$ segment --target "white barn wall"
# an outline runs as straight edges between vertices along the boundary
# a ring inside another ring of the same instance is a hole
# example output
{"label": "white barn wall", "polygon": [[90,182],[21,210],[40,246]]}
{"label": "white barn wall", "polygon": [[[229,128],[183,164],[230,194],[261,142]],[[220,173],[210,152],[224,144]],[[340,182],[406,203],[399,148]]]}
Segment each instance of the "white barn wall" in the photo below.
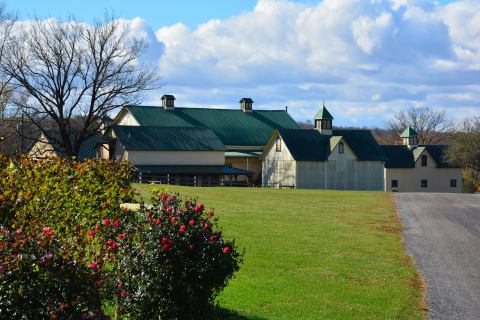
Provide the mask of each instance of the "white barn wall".
{"label": "white barn wall", "polygon": [[140,125],[138,122],[128,110],[120,119],[118,119],[116,124],[121,125],[135,126],[139,126]]}
{"label": "white barn wall", "polygon": [[276,144],[275,142],[271,144],[262,162],[262,185],[273,186],[295,186],[296,180],[296,163],[282,139],[282,147],[280,152],[276,151]]}

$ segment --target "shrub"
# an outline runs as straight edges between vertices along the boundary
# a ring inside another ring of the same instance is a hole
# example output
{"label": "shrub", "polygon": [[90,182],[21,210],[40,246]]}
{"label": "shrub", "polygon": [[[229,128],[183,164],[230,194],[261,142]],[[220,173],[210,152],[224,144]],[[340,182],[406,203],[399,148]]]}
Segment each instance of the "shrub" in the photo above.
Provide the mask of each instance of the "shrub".
{"label": "shrub", "polygon": [[103,317],[100,292],[96,284],[99,277],[96,270],[87,266],[81,259],[73,258],[70,245],[64,244],[57,238],[53,229],[45,226],[40,232],[36,230],[26,233],[19,229],[12,231],[4,227],[0,227],[0,313],[3,319],[63,319],[67,318],[82,319],[99,319]]}
{"label": "shrub", "polygon": [[55,227],[59,235],[72,238],[84,234],[98,220],[108,216],[116,218],[121,216],[122,212],[118,210],[120,203],[131,201],[134,196],[134,191],[130,186],[130,173],[132,168],[131,164],[108,161],[91,160],[80,163],[59,159],[51,159],[39,161],[26,158],[11,161],[0,155],[0,223],[16,228],[21,228],[28,231],[32,226],[31,221],[37,221],[45,225],[51,225]]}
{"label": "shrub", "polygon": [[236,250],[234,241],[224,240],[212,210],[206,212],[203,204],[197,204],[195,199],[186,199],[183,204],[178,194],[157,193],[154,197],[154,205],[151,209],[142,208],[135,219],[119,221],[105,220],[89,234],[93,236],[106,253],[103,263],[113,265],[111,273],[105,280],[106,285],[115,299],[118,313],[141,319],[204,319],[211,313],[214,300],[239,268],[242,257]]}

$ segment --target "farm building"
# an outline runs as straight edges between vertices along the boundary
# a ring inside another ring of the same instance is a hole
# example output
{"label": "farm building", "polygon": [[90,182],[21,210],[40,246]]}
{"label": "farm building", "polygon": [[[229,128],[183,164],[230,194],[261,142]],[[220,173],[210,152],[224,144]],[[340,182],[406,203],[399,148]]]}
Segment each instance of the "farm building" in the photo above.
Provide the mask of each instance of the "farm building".
{"label": "farm building", "polygon": [[324,105],[315,117],[315,129],[280,129],[275,131],[266,146],[262,154],[262,182],[263,186],[323,189],[387,191],[414,192],[420,191],[431,192],[462,192],[462,169],[450,166],[443,157],[446,146],[430,145],[419,146],[417,133],[409,127],[401,136],[405,145],[394,145],[390,146],[378,145],[369,130],[335,130],[332,126],[333,118]]}
{"label": "farm building", "polygon": [[[225,165],[226,180],[241,180],[256,184],[261,182],[261,172],[262,166],[259,157],[261,153],[272,134],[277,129],[297,129],[298,125],[285,110],[253,110],[253,99],[247,98],[240,99],[240,109],[186,108],[176,107],[174,95],[163,95],[162,100],[162,106],[128,106],[122,109],[114,120],[114,124],[118,126],[126,126],[143,128],[152,127],[176,129],[185,132],[191,129],[199,130],[202,128],[215,135],[223,146],[223,159],[215,158],[215,165]],[[194,153],[184,154],[190,163],[200,165],[203,160],[197,160],[200,150],[195,150]],[[151,151],[157,154],[149,165],[166,165],[163,159],[169,159],[159,155],[159,150]],[[139,158],[129,156],[129,160],[141,171],[145,169],[141,166],[145,165],[144,161]],[[163,141],[167,139],[159,133],[156,138]],[[183,162],[178,162],[176,169],[182,170]],[[167,138],[173,142],[177,137],[173,135]],[[118,149],[109,156],[118,156]],[[103,148],[109,148],[104,143]],[[174,174],[173,170],[168,174]]]}
{"label": "farm building", "polygon": [[448,146],[444,145],[418,145],[418,135],[414,129],[409,127],[402,133],[403,145],[382,145],[381,147],[387,157],[385,164],[385,191],[404,192],[462,192],[462,168],[456,167],[449,164],[445,159],[444,155]]}

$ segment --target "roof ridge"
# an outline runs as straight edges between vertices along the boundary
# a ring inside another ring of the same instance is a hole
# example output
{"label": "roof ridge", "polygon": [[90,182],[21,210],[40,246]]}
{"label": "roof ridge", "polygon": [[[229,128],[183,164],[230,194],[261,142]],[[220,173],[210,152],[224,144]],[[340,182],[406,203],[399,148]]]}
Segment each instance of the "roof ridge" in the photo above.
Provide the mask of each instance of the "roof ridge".
{"label": "roof ridge", "polygon": [[[172,110],[168,110],[171,111],[178,110],[178,109],[182,110],[186,109],[213,110],[228,111],[232,111],[245,112],[240,109],[221,108],[205,107],[176,107]],[[148,108],[155,108],[164,109],[164,107],[159,105],[158,106],[152,105],[128,105],[124,107],[127,108],[135,107]],[[284,109],[273,109],[275,110],[267,109],[253,109],[252,112],[288,112]]]}

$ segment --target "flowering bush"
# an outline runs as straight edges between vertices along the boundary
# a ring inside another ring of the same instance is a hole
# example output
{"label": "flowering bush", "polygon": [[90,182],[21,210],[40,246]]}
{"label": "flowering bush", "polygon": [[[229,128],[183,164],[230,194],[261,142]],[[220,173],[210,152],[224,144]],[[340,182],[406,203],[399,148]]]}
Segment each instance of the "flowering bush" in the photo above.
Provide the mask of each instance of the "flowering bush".
{"label": "flowering bush", "polygon": [[235,248],[234,241],[227,241],[222,236],[212,210],[206,211],[203,204],[197,204],[195,199],[188,199],[183,203],[177,194],[158,193],[154,194],[154,205],[151,209],[142,208],[136,219],[112,220],[105,219],[89,232],[89,237],[102,248],[102,252],[106,252],[101,261],[92,261],[93,267],[97,268],[106,265],[114,266],[108,276],[104,279],[106,288],[111,292],[110,296],[115,297],[118,313],[141,319],[204,319],[210,314],[214,300],[239,268],[242,258]]}
{"label": "flowering bush", "polygon": [[99,319],[103,317],[100,291],[96,284],[99,278],[96,271],[89,267],[82,261],[81,256],[73,257],[70,245],[62,244],[51,227],[44,227],[40,230],[26,233],[20,229],[12,231],[4,227],[0,227],[0,314],[3,319],[63,319],[67,318],[82,319]]}
{"label": "flowering bush", "polygon": [[83,234],[98,220],[107,216],[112,217],[120,217],[123,213],[118,210],[120,203],[131,201],[134,196],[134,191],[130,186],[130,180],[131,164],[106,161],[91,160],[80,163],[72,162],[62,159],[51,159],[39,161],[26,158],[12,160],[0,155],[0,224],[15,228],[21,228],[25,230],[35,227],[31,222],[36,221],[46,225],[55,226],[59,236],[73,238]]}

